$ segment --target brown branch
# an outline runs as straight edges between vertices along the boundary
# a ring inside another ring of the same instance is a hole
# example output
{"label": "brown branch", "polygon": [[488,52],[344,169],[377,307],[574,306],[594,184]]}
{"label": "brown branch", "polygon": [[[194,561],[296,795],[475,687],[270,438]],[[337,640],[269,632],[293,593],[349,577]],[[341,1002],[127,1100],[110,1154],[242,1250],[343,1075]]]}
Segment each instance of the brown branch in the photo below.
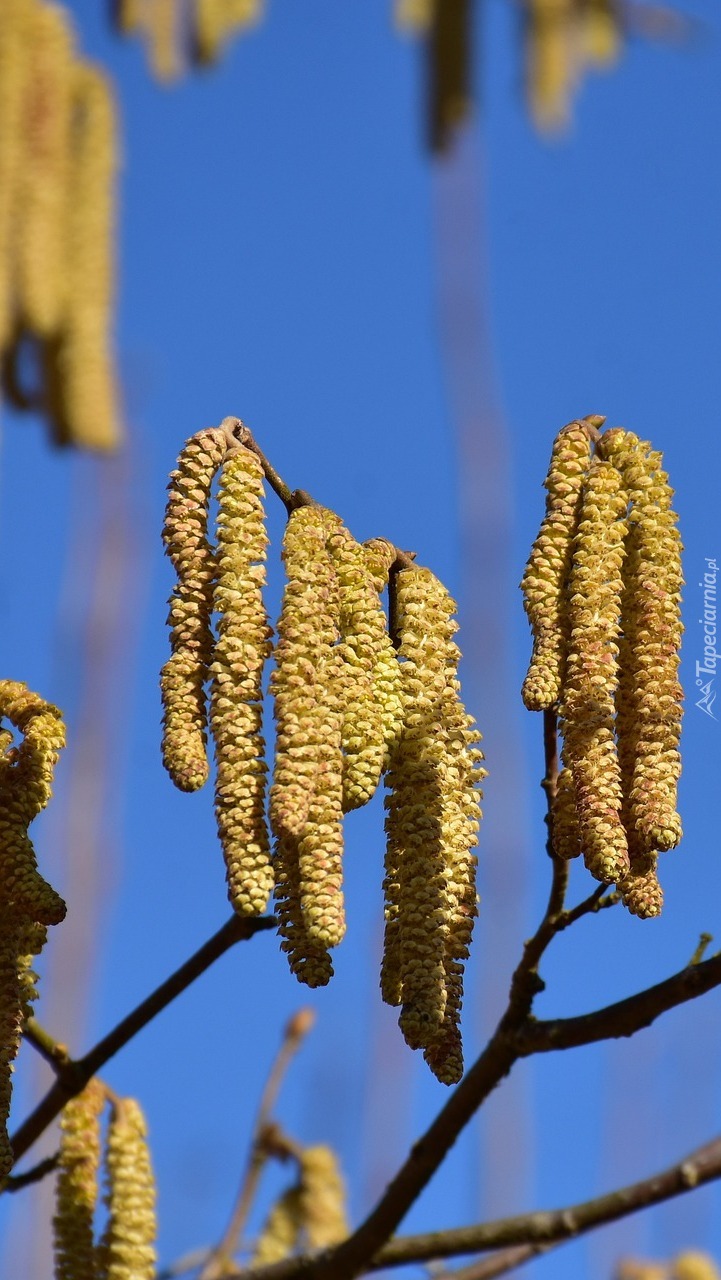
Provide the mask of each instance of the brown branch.
{"label": "brown branch", "polygon": [[652,1024],[660,1015],[709,991],[721,984],[721,954],[690,966],[662,982],[641,992],[599,1010],[580,1016],[541,1021],[530,1021],[518,1031],[517,1041],[520,1051],[524,1056],[540,1052],[573,1048],[606,1039],[632,1036],[638,1031]]}
{"label": "brown branch", "polygon": [[60,1075],[70,1061],[70,1056],[66,1046],[56,1041],[37,1021],[34,1016],[30,1016],[26,1021],[23,1028],[23,1039],[32,1045],[36,1052],[48,1062],[56,1074]]}
{"label": "brown branch", "polygon": [[301,1008],[286,1024],[280,1048],[272,1065],[262,1094],[254,1127],[248,1160],[235,1205],[226,1230],[218,1245],[210,1252],[198,1280],[218,1280],[227,1273],[227,1267],[237,1249],[257,1188],[261,1173],[270,1153],[268,1136],[271,1125],[271,1115],[285,1074],[291,1061],[314,1024],[315,1014],[311,1008]]}
{"label": "brown branch", "polygon": [[12,1140],[15,1162],[25,1153],[60,1112],[68,1100],[80,1093],[87,1083],[109,1060],[222,955],[239,941],[249,939],[257,933],[275,927],[275,917],[245,918],[233,915],[220,930],[143,1001],[81,1059],[67,1061],[62,1067],[58,1066],[56,1081],[35,1109],[20,1127]]}
{"label": "brown branch", "polygon": [[546,1252],[553,1246],[545,1245],[523,1245],[502,1250],[462,1268],[443,1272],[435,1276],[432,1280],[492,1280]]}
{"label": "brown branch", "polygon": [[56,1169],[59,1159],[59,1152],[44,1159],[25,1173],[18,1175],[10,1175],[6,1178],[2,1187],[2,1192],[14,1193],[41,1180]]}
{"label": "brown branch", "polygon": [[[721,1177],[721,1141],[720,1137],[699,1148],[666,1170],[596,1198],[560,1209],[534,1212],[469,1227],[397,1238],[381,1248],[363,1268],[365,1272],[485,1250],[527,1249],[529,1258],[534,1251],[550,1247],[654,1205],[661,1203]],[[297,1280],[316,1276],[318,1263],[324,1255],[310,1255],[271,1266],[251,1269],[242,1273],[245,1280]],[[473,1271],[468,1268],[453,1275],[453,1280],[473,1280],[502,1273],[498,1271]],[[515,1265],[527,1259],[516,1256]]]}

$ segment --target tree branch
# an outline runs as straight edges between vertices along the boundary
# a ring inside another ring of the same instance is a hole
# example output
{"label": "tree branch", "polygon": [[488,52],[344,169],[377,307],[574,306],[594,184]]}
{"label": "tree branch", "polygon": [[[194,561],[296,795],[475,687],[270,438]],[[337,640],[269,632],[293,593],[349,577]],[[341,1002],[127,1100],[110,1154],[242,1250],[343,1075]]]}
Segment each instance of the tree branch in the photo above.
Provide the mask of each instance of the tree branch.
{"label": "tree branch", "polygon": [[83,1058],[55,1064],[57,1079],[44,1098],[20,1127],[12,1140],[15,1162],[25,1153],[60,1112],[68,1100],[77,1095],[111,1058],[222,955],[239,941],[247,940],[259,932],[274,928],[277,922],[274,917],[244,918],[233,915],[220,930],[128,1015]]}

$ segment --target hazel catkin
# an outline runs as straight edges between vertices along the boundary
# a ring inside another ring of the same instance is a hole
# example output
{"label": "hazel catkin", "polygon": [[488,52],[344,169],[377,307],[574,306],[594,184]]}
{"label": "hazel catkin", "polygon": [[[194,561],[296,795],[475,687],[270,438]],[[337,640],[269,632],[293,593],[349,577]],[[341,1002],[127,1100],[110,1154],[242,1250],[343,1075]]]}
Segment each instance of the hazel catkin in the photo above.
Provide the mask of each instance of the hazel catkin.
{"label": "hazel catkin", "polygon": [[226,864],[229,899],[238,914],[260,914],[265,908],[274,884],[264,808],[266,766],[264,741],[261,730],[263,666],[270,652],[271,630],[263,601],[267,537],[264,523],[262,466],[255,454],[241,445],[227,457],[220,473],[216,579],[213,600],[218,619],[216,640],[210,672],[212,677],[210,715],[217,764],[215,806],[218,830]]}
{"label": "hazel catkin", "polygon": [[130,1098],[122,1098],[114,1102],[109,1125],[105,1160],[106,1186],[105,1200],[109,1211],[108,1223],[99,1248],[103,1280],[154,1280],[156,1256],[155,1184],[147,1141],[146,1123],[138,1102]]}
{"label": "hazel catkin", "polygon": [[106,1096],[101,1082],[93,1078],[81,1093],[67,1102],[61,1116],[61,1137],[53,1223],[55,1263],[55,1280],[97,1280],[96,1253],[94,1237],[94,1218],[98,1193],[98,1174],[101,1150],[100,1119]]}

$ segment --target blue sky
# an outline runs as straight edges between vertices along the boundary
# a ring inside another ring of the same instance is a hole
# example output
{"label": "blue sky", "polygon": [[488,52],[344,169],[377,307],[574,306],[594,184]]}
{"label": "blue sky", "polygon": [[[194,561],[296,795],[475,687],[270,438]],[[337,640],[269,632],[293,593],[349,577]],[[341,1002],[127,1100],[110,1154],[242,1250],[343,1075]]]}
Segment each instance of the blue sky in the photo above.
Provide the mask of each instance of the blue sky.
{"label": "blue sky", "polygon": [[[284,477],[339,511],[359,538],[385,534],[433,568],[460,597],[467,699],[486,737],[489,774],[480,853],[481,901],[464,1023],[467,1061],[480,1049],[546,889],[539,724],[519,703],[529,637],[516,584],[543,511],[542,481],[555,431],[575,415],[599,411],[662,448],[675,489],[686,555],[683,846],[662,861],[667,904],[661,921],[641,923],[616,910],[572,929],[548,956],[539,1012],[580,1013],[682,968],[703,930],[718,931],[717,800],[721,726],[693,706],[703,559],[719,556],[717,415],[721,394],[717,300],[721,279],[721,24],[714,5],[684,5],[702,24],[687,48],[631,43],[616,71],[583,82],[569,136],[550,142],[537,137],[522,106],[515,12],[504,0],[490,2],[479,46],[483,109],[451,164],[432,162],[422,149],[420,57],[412,42],[397,38],[381,0],[275,0],[258,32],[234,45],[217,69],[167,90],[153,83],[138,45],[109,36],[102,7],[72,1],[84,51],[109,67],[119,90],[124,161],[120,177],[118,345],[131,439],[126,458],[110,465],[49,451],[40,423],[4,415],[0,498],[6,556],[1,571],[3,670],[60,703],[94,773],[68,748],[54,804],[37,827],[46,874],[69,887],[84,825],[70,822],[71,794],[97,852],[64,925],[65,965],[77,981],[53,992],[37,1014],[77,1051],[87,1047],[221,924],[228,913],[209,793],[177,794],[160,767],[157,674],[166,654],[165,603],[172,577],[159,540],[167,474],[186,436],[232,412],[244,417]],[[112,1063],[104,1075],[115,1090],[139,1096],[148,1114],[159,1184],[162,1262],[217,1238],[230,1208],[259,1091],[286,1017],[303,1003],[315,1006],[319,1021],[287,1081],[280,1119],[301,1142],[333,1142],[350,1178],[353,1219],[360,1219],[445,1096],[406,1047],[376,990],[381,928],[382,807],[377,803],[347,820],[349,928],[328,990],[311,995],[292,980],[272,936],[235,949]],[[523,1064],[464,1137],[403,1227],[426,1229],[581,1199],[669,1164],[719,1129],[719,995],[711,994],[634,1040]],[[720,1196],[711,1188],[535,1262],[536,1277],[606,1279],[622,1251],[664,1256],[689,1243],[721,1252]],[[18,1207],[6,1248],[17,1280],[46,1274],[23,1223]],[[281,512],[271,499],[271,598],[278,601]],[[17,1118],[37,1083],[28,1049],[18,1074]],[[83,951],[84,927],[96,919],[101,943]],[[108,739],[87,738],[99,714]],[[581,868],[573,892],[589,889]]]}

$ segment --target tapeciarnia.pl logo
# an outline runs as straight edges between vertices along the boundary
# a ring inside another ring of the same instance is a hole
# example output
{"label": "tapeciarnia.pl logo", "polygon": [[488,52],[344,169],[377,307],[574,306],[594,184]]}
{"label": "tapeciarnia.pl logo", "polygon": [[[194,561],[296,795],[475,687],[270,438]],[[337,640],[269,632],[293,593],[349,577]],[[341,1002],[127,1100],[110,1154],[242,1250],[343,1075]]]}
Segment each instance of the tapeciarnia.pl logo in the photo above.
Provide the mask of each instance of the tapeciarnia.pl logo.
{"label": "tapeciarnia.pl logo", "polygon": [[694,705],[712,719],[717,719],[713,710],[717,692],[714,686],[714,682],[717,675],[717,663],[720,656],[716,649],[717,635],[717,591],[716,582],[718,571],[717,561],[712,558],[705,558],[706,570],[699,585],[703,593],[703,602],[702,617],[698,619],[703,629],[703,662],[695,661],[696,685],[701,695]]}

